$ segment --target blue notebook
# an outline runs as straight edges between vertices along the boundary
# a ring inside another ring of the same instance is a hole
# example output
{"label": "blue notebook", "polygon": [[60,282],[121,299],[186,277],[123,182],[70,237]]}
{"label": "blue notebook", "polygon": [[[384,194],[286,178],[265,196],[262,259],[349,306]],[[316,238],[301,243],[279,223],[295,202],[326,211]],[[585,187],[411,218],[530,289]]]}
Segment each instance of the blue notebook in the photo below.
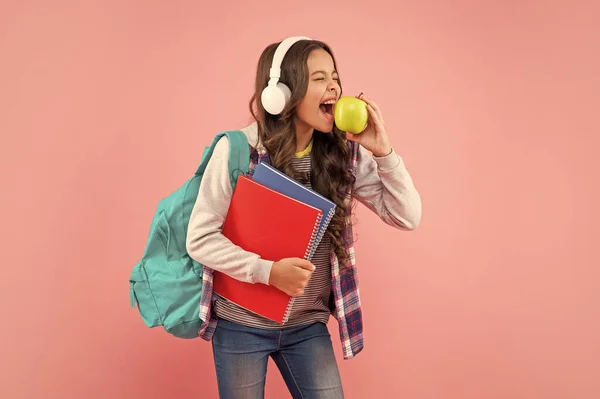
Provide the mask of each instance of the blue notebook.
{"label": "blue notebook", "polygon": [[319,209],[324,213],[320,223],[317,235],[314,241],[307,259],[311,259],[316,249],[325,233],[330,222],[335,213],[336,205],[330,200],[316,192],[306,187],[277,169],[268,164],[260,162],[257,166],[252,178],[256,182],[299,201]]}

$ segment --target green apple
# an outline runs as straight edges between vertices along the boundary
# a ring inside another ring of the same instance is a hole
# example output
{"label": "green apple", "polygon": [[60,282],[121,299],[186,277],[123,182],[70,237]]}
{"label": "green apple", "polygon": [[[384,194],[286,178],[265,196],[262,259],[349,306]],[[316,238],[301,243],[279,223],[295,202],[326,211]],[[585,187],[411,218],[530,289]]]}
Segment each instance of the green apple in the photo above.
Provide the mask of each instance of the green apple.
{"label": "green apple", "polygon": [[344,96],[339,99],[335,105],[334,117],[336,126],[342,131],[357,134],[361,133],[366,127],[368,119],[367,103],[362,100],[351,96]]}

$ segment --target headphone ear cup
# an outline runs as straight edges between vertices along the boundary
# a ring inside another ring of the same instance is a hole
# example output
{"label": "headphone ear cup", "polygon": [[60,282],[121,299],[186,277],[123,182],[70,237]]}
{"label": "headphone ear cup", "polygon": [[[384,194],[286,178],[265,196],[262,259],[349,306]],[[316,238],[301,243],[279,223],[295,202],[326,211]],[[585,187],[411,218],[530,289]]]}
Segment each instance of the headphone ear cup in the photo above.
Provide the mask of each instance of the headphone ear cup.
{"label": "headphone ear cup", "polygon": [[283,109],[287,103],[289,103],[291,96],[291,90],[283,83],[279,82],[277,85],[278,88],[282,91],[284,98],[284,104],[280,112],[284,110]]}
{"label": "headphone ear cup", "polygon": [[261,95],[261,100],[263,107],[269,114],[273,115],[277,115],[281,113],[289,101],[291,97],[291,92],[289,88],[283,83],[279,82],[276,86],[266,86]]}

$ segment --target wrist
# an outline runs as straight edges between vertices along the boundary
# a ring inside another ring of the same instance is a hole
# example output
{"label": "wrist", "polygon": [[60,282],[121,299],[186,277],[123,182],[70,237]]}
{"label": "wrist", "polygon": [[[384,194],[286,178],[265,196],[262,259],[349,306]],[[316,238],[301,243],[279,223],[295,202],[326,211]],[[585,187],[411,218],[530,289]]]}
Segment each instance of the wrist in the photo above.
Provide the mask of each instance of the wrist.
{"label": "wrist", "polygon": [[391,146],[387,146],[382,149],[382,150],[374,152],[373,153],[374,156],[380,158],[385,157],[391,154],[393,150]]}
{"label": "wrist", "polygon": [[279,266],[279,262],[273,262],[270,272],[268,281],[268,285],[276,285],[277,277],[278,279]]}

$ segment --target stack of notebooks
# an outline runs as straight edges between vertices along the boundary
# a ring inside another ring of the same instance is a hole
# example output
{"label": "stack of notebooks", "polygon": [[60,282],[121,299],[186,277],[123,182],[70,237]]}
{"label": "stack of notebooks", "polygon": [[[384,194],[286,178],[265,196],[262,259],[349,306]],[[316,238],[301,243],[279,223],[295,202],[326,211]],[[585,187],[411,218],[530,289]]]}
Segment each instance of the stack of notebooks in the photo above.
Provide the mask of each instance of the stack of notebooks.
{"label": "stack of notebooks", "polygon": [[[222,232],[231,242],[247,251],[258,254],[262,259],[276,261],[281,259],[294,257],[310,260],[321,240],[335,212],[335,204],[331,201],[296,181],[268,164],[260,163],[257,167],[252,178],[240,176],[236,185]],[[245,283],[215,270],[214,275],[213,289],[216,294],[250,311],[279,323],[285,323],[289,316],[294,299],[273,286]]]}

